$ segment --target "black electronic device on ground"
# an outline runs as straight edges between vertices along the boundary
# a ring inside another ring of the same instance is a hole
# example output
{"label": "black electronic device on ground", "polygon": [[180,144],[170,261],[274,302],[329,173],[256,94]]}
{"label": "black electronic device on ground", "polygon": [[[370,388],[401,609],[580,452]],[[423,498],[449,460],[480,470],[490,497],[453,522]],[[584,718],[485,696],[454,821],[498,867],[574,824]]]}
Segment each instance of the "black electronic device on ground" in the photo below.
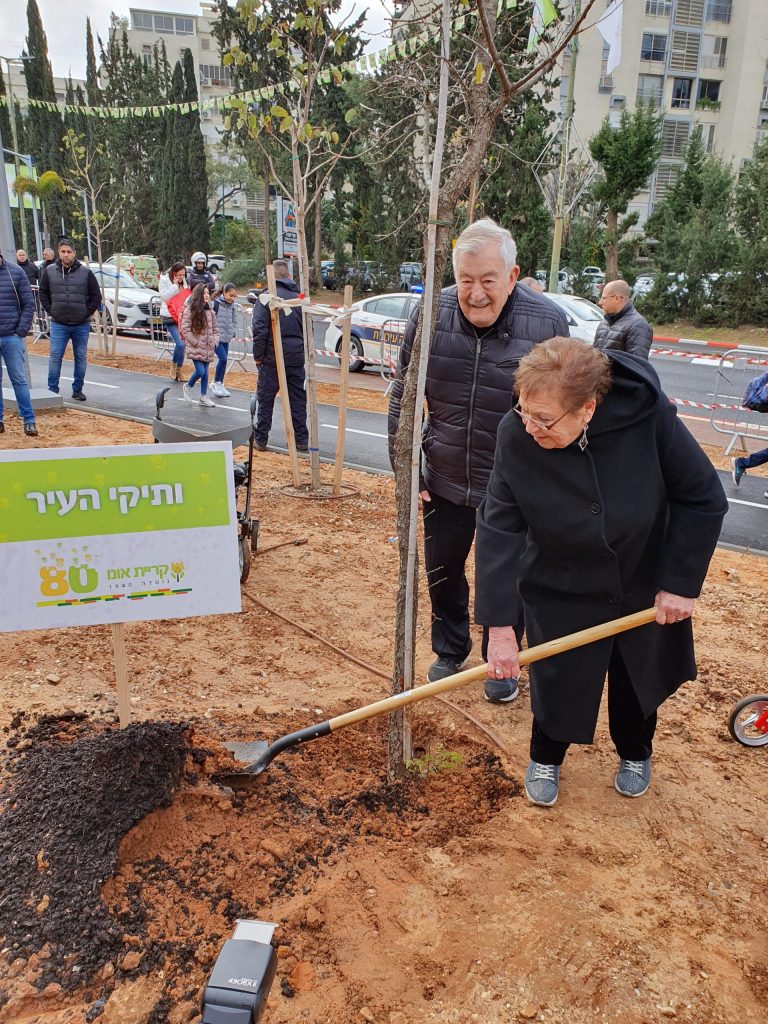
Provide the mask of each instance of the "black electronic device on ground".
{"label": "black electronic device on ground", "polygon": [[204,991],[202,1003],[202,1024],[257,1024],[262,1018],[276,970],[277,954],[270,942],[275,925],[258,921],[239,921],[232,939],[225,941]]}

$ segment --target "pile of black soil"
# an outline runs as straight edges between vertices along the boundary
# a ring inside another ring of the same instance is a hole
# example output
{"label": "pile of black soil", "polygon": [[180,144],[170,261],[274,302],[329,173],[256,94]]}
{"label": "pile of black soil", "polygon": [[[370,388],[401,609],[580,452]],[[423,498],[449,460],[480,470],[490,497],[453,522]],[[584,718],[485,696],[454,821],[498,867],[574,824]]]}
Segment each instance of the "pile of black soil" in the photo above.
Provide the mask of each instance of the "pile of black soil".
{"label": "pile of black soil", "polygon": [[120,842],[126,833],[154,809],[168,805],[181,778],[188,747],[183,724],[145,721],[122,729],[97,726],[83,716],[71,714],[57,717],[45,716],[23,734],[10,737],[0,817],[0,936],[16,957],[27,958],[47,945],[45,970],[35,983],[41,988],[54,981],[69,989],[89,980],[108,961],[114,961],[123,949],[122,938],[126,931],[141,933],[141,921],[114,920],[101,898],[102,885],[115,870]]}

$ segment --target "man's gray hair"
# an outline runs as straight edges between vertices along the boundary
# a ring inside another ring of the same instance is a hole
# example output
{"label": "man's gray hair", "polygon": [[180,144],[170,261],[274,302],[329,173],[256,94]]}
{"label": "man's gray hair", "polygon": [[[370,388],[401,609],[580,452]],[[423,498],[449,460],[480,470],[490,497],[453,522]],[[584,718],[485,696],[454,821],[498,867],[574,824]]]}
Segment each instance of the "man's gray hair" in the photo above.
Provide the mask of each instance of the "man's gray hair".
{"label": "man's gray hair", "polygon": [[282,259],[277,259],[273,261],[273,268],[277,279],[290,279],[290,271],[288,262]]}
{"label": "man's gray hair", "polygon": [[489,218],[484,218],[475,222],[462,231],[453,250],[453,263],[454,275],[457,274],[459,257],[465,253],[476,253],[490,243],[496,245],[507,269],[511,271],[517,261],[517,249],[516,244],[510,232]]}

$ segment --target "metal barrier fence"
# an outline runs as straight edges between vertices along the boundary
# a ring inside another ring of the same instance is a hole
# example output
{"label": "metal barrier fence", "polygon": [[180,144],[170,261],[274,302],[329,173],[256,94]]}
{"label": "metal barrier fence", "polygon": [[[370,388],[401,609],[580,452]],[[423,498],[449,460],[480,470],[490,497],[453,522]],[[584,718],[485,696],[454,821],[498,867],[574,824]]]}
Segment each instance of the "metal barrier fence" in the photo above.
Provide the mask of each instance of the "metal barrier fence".
{"label": "metal barrier fence", "polygon": [[33,336],[32,344],[43,338],[48,338],[50,334],[50,323],[48,314],[43,308],[40,302],[39,289],[39,285],[33,285],[32,288],[35,304],[35,310],[31,332]]}
{"label": "metal barrier fence", "polygon": [[163,303],[158,295],[150,300],[149,305],[150,336],[152,345],[158,350],[157,359],[160,360],[166,354],[171,357],[175,346],[173,341],[165,327],[160,312]]}
{"label": "metal barrier fence", "polygon": [[249,372],[244,363],[244,359],[252,352],[252,309],[235,302],[235,321],[236,333],[229,345],[229,360],[227,366],[227,371],[231,370],[237,364],[242,371]]}
{"label": "metal barrier fence", "polygon": [[748,384],[753,378],[766,370],[767,349],[742,347],[724,352],[718,364],[712,402],[711,425],[718,432],[731,436],[724,453],[729,454],[737,443],[746,451],[745,439],[749,438],[764,443],[763,447],[768,447],[768,414],[762,414],[742,407],[741,402]]}

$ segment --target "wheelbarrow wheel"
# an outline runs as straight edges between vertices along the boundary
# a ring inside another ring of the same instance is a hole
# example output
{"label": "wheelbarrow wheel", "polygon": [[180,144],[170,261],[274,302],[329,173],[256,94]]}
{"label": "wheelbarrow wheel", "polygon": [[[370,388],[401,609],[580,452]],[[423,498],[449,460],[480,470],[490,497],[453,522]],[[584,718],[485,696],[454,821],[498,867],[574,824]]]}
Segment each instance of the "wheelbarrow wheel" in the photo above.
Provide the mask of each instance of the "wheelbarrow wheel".
{"label": "wheelbarrow wheel", "polygon": [[728,725],[731,736],[738,742],[747,747],[756,747],[768,745],[768,695],[753,695],[744,698],[735,705],[730,714]]}
{"label": "wheelbarrow wheel", "polygon": [[240,575],[240,581],[243,585],[247,580],[250,572],[251,562],[251,540],[249,536],[243,536],[239,538],[238,547]]}

